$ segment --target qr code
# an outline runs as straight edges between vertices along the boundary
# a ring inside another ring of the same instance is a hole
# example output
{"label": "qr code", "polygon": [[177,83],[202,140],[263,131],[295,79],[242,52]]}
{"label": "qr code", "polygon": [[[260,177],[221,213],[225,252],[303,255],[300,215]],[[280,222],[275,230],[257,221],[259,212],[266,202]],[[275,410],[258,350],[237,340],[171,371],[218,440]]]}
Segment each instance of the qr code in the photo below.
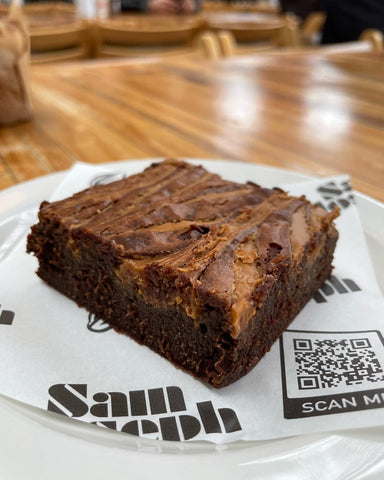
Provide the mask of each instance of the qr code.
{"label": "qr code", "polygon": [[341,386],[361,385],[366,382],[376,383],[384,380],[384,370],[368,337],[355,338],[327,339],[293,338],[293,344],[297,378],[299,390],[334,388]]}
{"label": "qr code", "polygon": [[380,332],[376,331],[340,332],[318,332],[287,330],[283,335],[281,340],[282,358],[287,387],[288,396],[295,398],[328,394],[351,392],[361,389],[372,389],[384,386],[384,343]]}
{"label": "qr code", "polygon": [[287,330],[280,339],[280,345],[282,377],[283,410],[285,419],[302,418],[312,416],[325,415],[377,408],[384,408],[384,340],[380,331],[372,330],[348,332],[326,332]]}

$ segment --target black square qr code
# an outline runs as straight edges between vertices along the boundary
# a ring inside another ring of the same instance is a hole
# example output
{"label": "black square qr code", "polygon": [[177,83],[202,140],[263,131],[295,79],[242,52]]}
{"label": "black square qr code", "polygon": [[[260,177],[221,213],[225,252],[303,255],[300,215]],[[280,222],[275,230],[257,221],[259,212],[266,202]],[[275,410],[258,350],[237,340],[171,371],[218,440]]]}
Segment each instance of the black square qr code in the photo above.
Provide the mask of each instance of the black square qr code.
{"label": "black square qr code", "polygon": [[315,332],[287,330],[280,339],[282,371],[283,392],[286,403],[294,399],[296,406],[303,405],[302,410],[317,410],[317,415],[326,410],[328,402],[333,401],[332,405],[342,411],[344,407],[360,409],[361,405],[356,401],[359,396],[366,402],[367,408],[374,408],[373,404],[384,405],[384,395],[379,397],[361,397],[371,393],[375,394],[384,388],[384,342],[380,331],[336,332]]}
{"label": "black square qr code", "polygon": [[384,380],[384,370],[371,343],[369,338],[363,336],[359,338],[321,339],[293,339],[297,378],[298,390],[333,388],[344,386],[360,385],[364,383],[376,383]]}

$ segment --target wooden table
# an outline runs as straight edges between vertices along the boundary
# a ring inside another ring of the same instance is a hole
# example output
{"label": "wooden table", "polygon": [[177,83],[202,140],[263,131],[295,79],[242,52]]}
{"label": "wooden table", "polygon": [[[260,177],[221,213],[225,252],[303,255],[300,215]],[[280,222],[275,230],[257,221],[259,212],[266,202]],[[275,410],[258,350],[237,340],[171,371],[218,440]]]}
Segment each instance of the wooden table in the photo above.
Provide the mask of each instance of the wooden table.
{"label": "wooden table", "polygon": [[32,68],[32,86],[35,117],[32,123],[0,129],[0,189],[54,171],[66,169],[77,160],[96,163],[133,158],[175,156],[206,158],[224,158],[263,164],[315,175],[350,174],[355,188],[384,202],[384,57],[373,53],[325,55],[319,53],[308,55],[271,54],[240,58],[213,63],[185,58],[137,61],[119,60],[60,65],[36,66]]}

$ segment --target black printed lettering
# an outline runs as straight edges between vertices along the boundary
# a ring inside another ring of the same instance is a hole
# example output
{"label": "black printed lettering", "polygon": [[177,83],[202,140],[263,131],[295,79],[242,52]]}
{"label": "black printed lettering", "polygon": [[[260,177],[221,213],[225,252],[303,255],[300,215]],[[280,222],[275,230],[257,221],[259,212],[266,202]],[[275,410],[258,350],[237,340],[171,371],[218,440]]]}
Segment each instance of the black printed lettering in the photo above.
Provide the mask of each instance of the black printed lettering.
{"label": "black printed lettering", "polygon": [[179,387],[171,386],[173,387],[167,387],[167,394],[171,413],[172,412],[186,411],[186,408],[183,393]]}
{"label": "black printed lettering", "polygon": [[112,329],[112,327],[108,324],[94,315],[90,313],[88,316],[87,329],[92,332],[99,333],[103,333],[108,331]]}
{"label": "black printed lettering", "polygon": [[57,384],[50,387],[48,392],[52,399],[48,403],[48,410],[51,411],[73,417],[81,417],[88,412],[87,397],[87,385],[83,384]]}
{"label": "black printed lettering", "polygon": [[152,389],[148,390],[149,401],[150,405],[150,410],[152,414],[159,414],[164,413],[168,410],[166,410],[166,406],[163,389],[162,388],[158,388],[156,389]]}
{"label": "black printed lettering", "polygon": [[142,430],[143,434],[151,434],[156,433],[159,431],[157,426],[154,422],[147,420],[142,420]]}
{"label": "black printed lettering", "polygon": [[217,417],[211,401],[201,402],[197,404],[198,410],[203,423],[204,428],[206,433],[221,433],[221,428]]}
{"label": "black printed lettering", "polygon": [[332,210],[336,206],[342,209],[346,209],[352,204],[354,203],[354,198],[351,192],[352,190],[349,182],[343,181],[338,185],[333,181],[332,181],[318,187],[317,191],[321,194],[324,202],[317,202],[319,206],[327,210]]}
{"label": "black printed lettering", "polygon": [[121,431],[127,433],[137,436],[139,435],[139,428],[138,421],[136,420],[128,422],[122,427]]}
{"label": "black printed lettering", "polygon": [[226,433],[229,433],[241,430],[241,427],[238,419],[236,414],[233,409],[225,408],[219,408],[218,411],[223,421]]}
{"label": "black printed lettering", "polygon": [[108,394],[106,393],[101,392],[101,393],[94,394],[93,399],[96,403],[95,404],[91,406],[90,411],[91,414],[97,417],[105,417],[105,418],[109,416],[110,404],[110,398]]}
{"label": "black printed lettering", "polygon": [[186,440],[190,439],[194,437],[199,433],[201,429],[201,425],[197,418],[196,417],[189,415],[180,415],[180,418],[179,416],[181,427],[183,432],[184,440]]}
{"label": "black printed lettering", "polygon": [[137,416],[146,415],[147,413],[147,408],[146,403],[145,394],[144,390],[140,390],[138,391],[131,391],[129,394],[131,411],[131,415],[133,416]]}
{"label": "black printed lettering", "polygon": [[128,406],[127,397],[124,393],[120,392],[109,392],[109,394],[111,398],[111,416],[114,417],[124,417],[128,416]]}
{"label": "black printed lettering", "polygon": [[[234,409],[229,408],[220,408],[216,411],[211,401],[201,402],[196,403],[200,418],[189,414],[178,414],[187,410],[183,392],[179,387],[171,386],[164,388],[154,388],[147,390],[131,390],[126,393],[120,392],[98,392],[88,396],[87,384],[56,384],[49,388],[48,410],[71,417],[81,417],[88,413],[95,419],[92,423],[106,428],[120,431],[134,435],[143,436],[149,435],[153,438],[162,438],[169,441],[188,440],[197,436],[201,431],[203,426],[206,433],[222,433],[222,424],[226,433],[231,433],[242,429]],[[175,414],[170,416],[163,416],[168,412]],[[152,415],[150,419],[141,417]],[[129,417],[140,417],[140,418],[129,419]]]}
{"label": "black printed lettering", "polygon": [[[15,314],[13,311],[7,310],[1,310],[0,317],[0,325],[12,325],[12,324],[14,320]],[[1,304],[0,306],[1,308]]]}
{"label": "black printed lettering", "polygon": [[357,292],[361,291],[361,288],[351,279],[338,279],[335,275],[331,275],[330,277],[313,296],[316,303],[327,303],[327,298],[335,294],[333,293],[342,294]]}
{"label": "black printed lettering", "polygon": [[160,418],[160,423],[162,436],[163,440],[174,441],[179,441],[180,439],[175,417],[166,417],[164,418]]}

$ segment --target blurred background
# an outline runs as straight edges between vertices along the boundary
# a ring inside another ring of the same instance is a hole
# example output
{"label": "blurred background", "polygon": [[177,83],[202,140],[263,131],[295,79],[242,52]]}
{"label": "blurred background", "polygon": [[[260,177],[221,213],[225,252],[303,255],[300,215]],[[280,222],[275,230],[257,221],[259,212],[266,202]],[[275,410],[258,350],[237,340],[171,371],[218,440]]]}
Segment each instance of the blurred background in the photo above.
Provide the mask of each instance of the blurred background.
{"label": "blurred background", "polygon": [[[384,0],[269,0],[247,1],[187,0],[81,0],[56,2],[50,1],[19,0],[18,3],[29,24],[32,63],[40,63],[66,60],[108,57],[134,57],[146,55],[193,54],[213,59],[272,50],[320,48],[342,48],[380,51],[383,47],[384,15]],[[7,2],[0,0],[0,15],[6,16],[8,11]]]}
{"label": "blurred background", "polygon": [[0,189],[41,175],[67,169],[76,161],[99,163],[128,159],[172,156],[219,159],[226,158],[278,167],[312,175],[350,174],[355,188],[384,201],[383,136],[384,121],[383,96],[384,64],[383,60],[384,0],[268,0],[246,1],[192,0],[81,0],[62,2],[18,0],[10,5],[0,2],[0,127],[0,155]]}

